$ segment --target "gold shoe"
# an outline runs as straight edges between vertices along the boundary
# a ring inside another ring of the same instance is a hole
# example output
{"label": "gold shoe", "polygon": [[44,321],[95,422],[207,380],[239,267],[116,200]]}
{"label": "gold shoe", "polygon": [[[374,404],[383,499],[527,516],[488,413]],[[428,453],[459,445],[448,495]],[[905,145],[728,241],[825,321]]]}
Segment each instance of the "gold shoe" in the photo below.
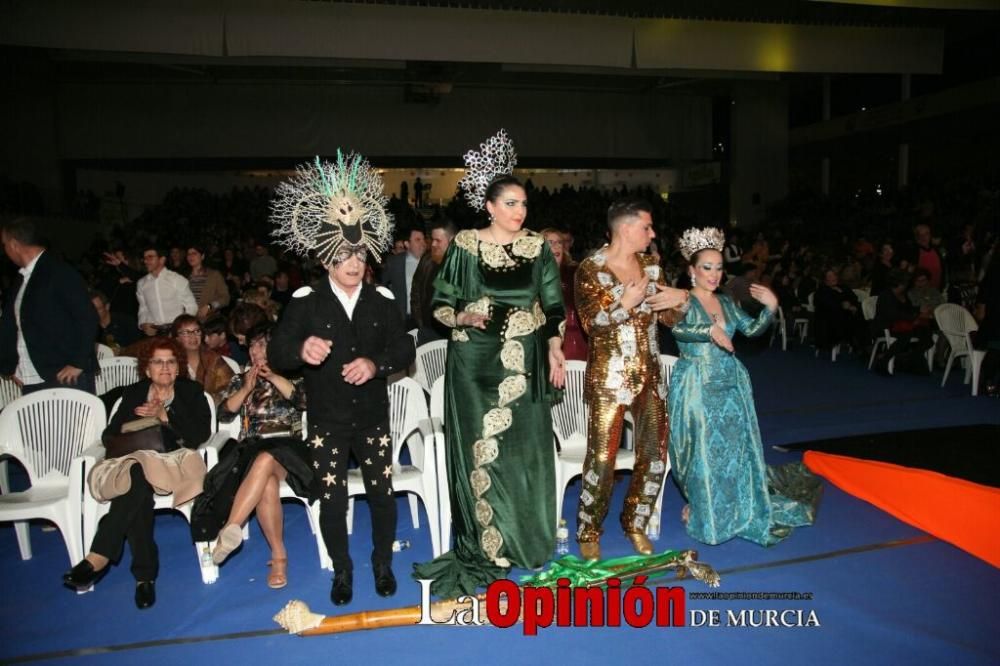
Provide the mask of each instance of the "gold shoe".
{"label": "gold shoe", "polygon": [[655,548],[644,533],[629,533],[627,535],[632,544],[635,551],[640,554],[645,555],[653,554]]}
{"label": "gold shoe", "polygon": [[230,523],[225,526],[219,533],[217,542],[212,553],[212,560],[215,565],[221,565],[231,552],[242,545],[242,528],[238,525]]}
{"label": "gold shoe", "polygon": [[600,544],[596,541],[594,542],[580,542],[579,544],[581,556],[588,561],[596,561],[601,559]]}

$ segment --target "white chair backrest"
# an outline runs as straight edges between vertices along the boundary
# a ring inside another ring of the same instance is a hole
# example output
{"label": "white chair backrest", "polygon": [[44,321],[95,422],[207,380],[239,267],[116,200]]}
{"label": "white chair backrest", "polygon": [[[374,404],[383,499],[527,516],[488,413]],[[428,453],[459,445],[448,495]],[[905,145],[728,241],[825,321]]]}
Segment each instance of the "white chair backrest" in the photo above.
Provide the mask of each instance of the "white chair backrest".
{"label": "white chair backrest", "polygon": [[139,379],[138,368],[138,359],[134,357],[119,356],[99,360],[100,373],[96,376],[96,387],[98,395],[102,395],[115,388],[136,383]]}
{"label": "white chair backrest", "polygon": [[874,320],[877,308],[878,296],[868,296],[861,300],[862,313],[865,320],[869,321]]}
{"label": "white chair backrest", "polygon": [[98,360],[109,358],[113,358],[114,354],[113,350],[108,346],[97,342],[96,347],[96,354]]}
{"label": "white chair backrest", "polygon": [[945,303],[936,307],[934,311],[934,318],[939,328],[954,351],[968,351],[967,334],[972,331],[978,330],[978,325],[973,316],[964,308],[957,304]]}
{"label": "white chair backrest", "polygon": [[443,375],[434,382],[431,390],[430,405],[430,414],[431,418],[435,418],[443,420],[444,416],[444,390],[445,378]]}
{"label": "white chair backrest", "polygon": [[242,369],[236,361],[230,357],[226,356],[221,356],[222,360],[228,365],[234,374],[240,374],[242,371]]}
{"label": "white chair backrest", "polygon": [[17,399],[21,397],[22,393],[21,386],[10,377],[0,377],[0,410]]}
{"label": "white chair backrest", "polygon": [[866,288],[856,288],[852,290],[857,297],[860,302],[864,302],[864,299],[868,298],[870,294],[870,289]]}
{"label": "white chair backrest", "polygon": [[390,409],[390,432],[392,439],[392,464],[398,464],[400,451],[405,443],[408,447],[413,464],[420,469],[424,468],[425,451],[419,429],[419,421],[428,419],[427,404],[422,387],[410,378],[405,377],[388,386]]}
{"label": "white chair backrest", "polygon": [[447,340],[438,340],[423,344],[416,349],[414,380],[422,387],[425,392],[429,393],[435,381],[444,374],[446,365],[447,351]]}
{"label": "white chair backrest", "polygon": [[69,474],[71,461],[86,448],[99,442],[106,423],[106,412],[103,402],[95,396],[75,389],[46,389],[17,399],[0,412],[0,454],[8,454],[16,458],[24,465],[32,482],[53,470],[64,476]]}
{"label": "white chair backrest", "polygon": [[588,411],[585,404],[584,393],[586,362],[577,360],[568,360],[566,364],[566,380],[562,400],[552,406],[552,415],[553,427],[560,441],[567,441],[575,434],[586,437]]}
{"label": "white chair backrest", "polygon": [[671,375],[674,367],[679,358],[675,356],[665,354],[661,354],[659,358],[660,370],[661,376],[660,380],[661,390],[661,395],[666,396],[669,388]]}
{"label": "white chair backrest", "polygon": [[815,307],[814,302],[815,292],[810,292],[807,297],[807,303],[805,307],[808,312],[815,312]]}
{"label": "white chair backrest", "polygon": [[419,332],[417,328],[414,328],[407,331],[407,333],[413,338],[415,346],[419,335]]}

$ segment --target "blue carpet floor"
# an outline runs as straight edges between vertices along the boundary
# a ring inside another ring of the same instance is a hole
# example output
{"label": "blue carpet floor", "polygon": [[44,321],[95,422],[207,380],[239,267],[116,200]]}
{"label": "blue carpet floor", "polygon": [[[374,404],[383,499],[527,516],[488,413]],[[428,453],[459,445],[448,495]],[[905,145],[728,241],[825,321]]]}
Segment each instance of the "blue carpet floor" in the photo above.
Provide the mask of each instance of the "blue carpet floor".
{"label": "blue carpet floor", "polygon": [[[316,612],[334,614],[328,599],[329,575],[319,569],[316,549],[302,506],[286,504],[286,541],[291,556],[288,588],[274,592],[265,586],[267,550],[257,525],[251,522],[251,540],[225,564],[216,585],[202,585],[185,521],[178,514],[162,513],[155,524],[162,562],[156,607],[139,613],[133,606],[128,556],[89,594],[77,595],[61,586],[60,576],[70,565],[60,534],[32,526],[33,559],[20,561],[12,526],[0,525],[0,562],[6,575],[0,619],[0,663],[176,664],[181,663],[303,664],[308,663],[410,664],[529,663],[587,664],[612,661],[633,664],[749,662],[754,664],[827,663],[1000,664],[999,572],[982,561],[937,540],[826,484],[817,523],[769,550],[740,540],[709,548],[689,540],[679,521],[681,498],[673,484],[667,484],[662,535],[657,544],[661,549],[695,549],[723,575],[721,592],[801,592],[812,596],[804,601],[751,601],[688,599],[687,610],[718,611],[725,626],[728,612],[793,609],[814,613],[821,626],[788,628],[747,627],[547,628],[534,637],[524,636],[520,625],[509,628],[410,627],[310,638],[282,635],[270,618],[291,598],[303,599]],[[797,460],[801,454],[776,452],[770,446],[847,435],[980,423],[1000,423],[1000,401],[972,397],[956,371],[942,389],[939,376],[878,378],[859,361],[816,359],[808,349],[794,347],[785,352],[771,350],[744,358],[752,376],[767,460],[773,464]],[[399,607],[419,602],[419,587],[407,577],[412,564],[431,558],[424,513],[420,529],[413,529],[406,500],[400,496],[398,537],[414,544],[394,559],[401,591],[387,600],[374,595],[368,561],[370,524],[366,502],[357,502],[352,550],[355,563],[355,599],[343,612]],[[610,515],[603,547],[606,556],[626,555],[632,551]],[[563,514],[571,518],[580,492],[578,480],[567,491]],[[681,585],[689,592],[709,591],[700,582],[667,580],[659,585]],[[620,504],[628,476],[617,482],[615,501]]]}

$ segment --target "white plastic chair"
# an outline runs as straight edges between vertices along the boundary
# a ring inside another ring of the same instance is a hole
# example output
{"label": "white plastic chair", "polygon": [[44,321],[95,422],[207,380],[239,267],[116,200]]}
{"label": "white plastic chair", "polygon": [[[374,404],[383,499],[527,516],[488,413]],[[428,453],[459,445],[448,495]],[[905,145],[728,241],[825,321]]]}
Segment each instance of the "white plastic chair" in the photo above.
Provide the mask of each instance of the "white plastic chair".
{"label": "white plastic chair", "polygon": [[[805,339],[807,338],[810,319],[807,317],[798,317],[793,320],[793,331],[799,335],[800,344],[804,343]],[[806,311],[811,315],[815,312],[814,301],[814,291],[807,296],[807,304],[804,306]]]}
{"label": "white plastic chair", "polygon": [[110,358],[114,358],[115,355],[113,351],[109,346],[100,343],[96,343],[96,355],[98,360]]}
{"label": "white plastic chair", "polygon": [[787,351],[787,337],[786,324],[783,309],[780,305],[777,311],[777,316],[774,323],[772,325],[772,331],[769,346],[773,344],[776,337],[780,335],[781,341],[782,351]]}
{"label": "white plastic chair", "polygon": [[[395,492],[408,492],[413,528],[419,528],[419,517],[418,496],[423,502],[427,516],[433,556],[437,557],[441,553],[438,507],[438,491],[433,430],[428,416],[426,399],[420,386],[412,378],[404,378],[388,386],[390,409],[390,432],[392,440],[392,481]],[[348,492],[349,498],[347,520],[348,533],[352,534],[354,497],[366,494],[362,475],[359,469],[348,470]],[[321,536],[317,530],[317,543],[323,568],[332,570],[332,565]],[[412,463],[404,466],[399,459],[403,445],[408,447]],[[313,504],[316,513],[315,524],[319,524],[319,502]]]}
{"label": "white plastic chair", "polygon": [[431,390],[430,403],[430,414],[435,443],[440,527],[440,541],[442,553],[451,550],[451,530],[452,522],[451,517],[450,486],[448,481],[447,464],[447,452],[444,429],[444,391],[445,377],[441,376],[434,383]]}
{"label": "white plastic chair", "polygon": [[230,357],[226,356],[221,356],[222,360],[227,364],[232,371],[234,375],[242,373],[242,369],[236,361]]}
{"label": "white plastic chair", "polygon": [[116,388],[133,384],[139,381],[138,366],[138,359],[134,357],[121,356],[102,359],[98,361],[100,372],[95,376],[97,396],[103,395]]}
{"label": "white plastic chair", "polygon": [[21,397],[22,393],[21,385],[9,377],[0,377],[0,410],[17,399]]}
{"label": "white plastic chair", "polygon": [[422,345],[416,348],[414,379],[428,395],[434,383],[445,371],[448,340],[436,340]]}
{"label": "white plastic chair", "polygon": [[979,352],[972,347],[970,333],[979,329],[978,325],[971,313],[960,305],[945,303],[936,307],[934,311],[934,317],[941,332],[947,339],[950,349],[943,376],[941,386],[945,385],[952,366],[956,359],[964,359],[965,371],[964,383],[972,382],[972,395],[978,395],[978,379],[982,361],[985,356],[985,352]]}
{"label": "white plastic chair", "polygon": [[71,565],[75,565],[84,555],[83,509],[82,466],[79,456],[86,448],[99,442],[106,420],[104,403],[95,396],[75,389],[47,389],[17,399],[0,412],[0,457],[14,458],[24,466],[31,484],[27,491],[11,493],[5,473],[0,480],[0,521],[14,521],[21,559],[31,559],[32,553],[27,520],[41,518],[54,522],[63,536]]}
{"label": "white plastic chair", "polygon": [[[87,488],[86,476],[94,466],[104,458],[105,450],[102,444],[98,443],[81,454],[81,476],[76,478],[75,483],[80,483],[83,488],[84,537],[83,541],[84,553],[88,551],[95,535],[100,519],[110,510],[110,502],[100,504],[92,496]],[[212,468],[218,461],[219,450],[231,436],[229,430],[218,432],[215,405],[210,395],[204,394],[210,410],[211,436],[207,441],[198,447],[198,451],[202,456],[208,469]],[[212,544],[208,542],[196,542],[194,545],[203,583],[208,584],[214,583],[218,578],[218,567],[208,561],[203,565],[202,555],[206,550],[210,551]],[[173,493],[165,495],[154,495],[154,510],[176,510],[190,522],[192,502],[174,508],[173,503]],[[112,408],[109,419],[114,416],[121,403],[120,397]]]}
{"label": "white plastic chair", "polygon": [[[555,484],[556,514],[557,522],[562,516],[562,507],[565,489],[573,478],[582,475],[587,448],[587,427],[589,411],[584,399],[584,379],[587,365],[584,361],[571,360],[566,362],[566,382],[562,400],[551,408],[553,429],[559,449],[554,448],[555,462]],[[634,452],[626,449],[618,449],[616,457],[615,470],[631,470],[634,465]]]}

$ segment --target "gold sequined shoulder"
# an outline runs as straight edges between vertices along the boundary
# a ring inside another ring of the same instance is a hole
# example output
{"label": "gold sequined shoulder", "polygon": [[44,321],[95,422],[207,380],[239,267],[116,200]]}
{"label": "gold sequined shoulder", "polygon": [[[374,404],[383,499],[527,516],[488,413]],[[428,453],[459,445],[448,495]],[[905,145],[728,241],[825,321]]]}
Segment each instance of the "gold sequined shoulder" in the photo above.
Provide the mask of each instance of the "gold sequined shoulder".
{"label": "gold sequined shoulder", "polygon": [[478,242],[479,240],[477,231],[470,229],[461,231],[455,236],[454,241],[457,246],[465,250],[474,256],[478,256]]}

